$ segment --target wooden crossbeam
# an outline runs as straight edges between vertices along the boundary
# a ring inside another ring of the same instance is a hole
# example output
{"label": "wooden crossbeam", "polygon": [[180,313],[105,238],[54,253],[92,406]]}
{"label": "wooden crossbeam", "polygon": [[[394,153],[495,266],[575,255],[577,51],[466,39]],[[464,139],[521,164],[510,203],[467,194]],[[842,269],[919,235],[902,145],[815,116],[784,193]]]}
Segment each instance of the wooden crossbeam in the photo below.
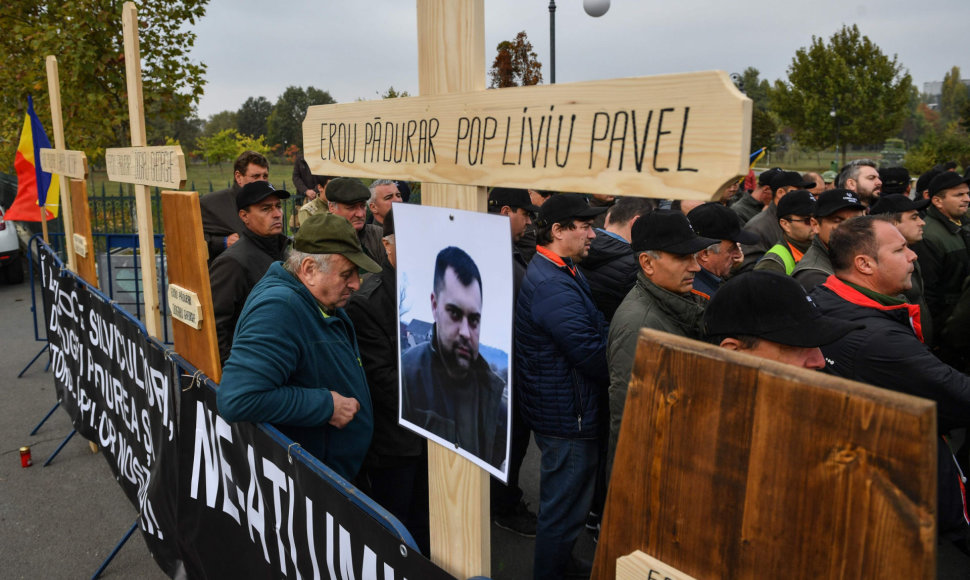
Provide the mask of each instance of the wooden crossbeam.
{"label": "wooden crossbeam", "polygon": [[[46,66],[55,148],[61,151],[66,151],[62,115],[59,76],[56,56],[46,56]],[[70,187],[67,174],[60,174],[58,178],[60,201],[65,237],[65,245],[68,261],[68,268],[76,271],[76,264],[74,260],[72,207]],[[42,224],[44,238],[47,242],[47,226],[45,217],[44,208],[41,208]]]}
{"label": "wooden crossbeam", "polygon": [[146,147],[110,148],[105,151],[105,159],[108,178],[111,181],[164,188],[183,189],[187,176],[184,155],[180,146],[144,146]]}

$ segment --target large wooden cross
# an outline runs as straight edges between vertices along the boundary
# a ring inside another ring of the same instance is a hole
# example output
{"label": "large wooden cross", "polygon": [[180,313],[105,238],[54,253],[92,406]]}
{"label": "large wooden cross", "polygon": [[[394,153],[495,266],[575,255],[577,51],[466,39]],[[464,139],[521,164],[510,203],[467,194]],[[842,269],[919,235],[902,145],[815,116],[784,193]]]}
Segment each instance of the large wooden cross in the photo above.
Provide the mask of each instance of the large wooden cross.
{"label": "large wooden cross", "polygon": [[131,140],[131,148],[111,148],[106,150],[106,163],[109,180],[134,184],[134,191],[137,215],[136,223],[139,240],[139,253],[145,312],[145,323],[148,333],[155,338],[161,338],[161,323],[158,292],[152,212],[149,186],[180,189],[184,186],[186,175],[184,156],[179,146],[147,147],[147,142],[143,100],[137,15],[134,2],[126,2],[123,7],[123,29]]}
{"label": "large wooden cross", "polygon": [[[305,157],[313,173],[371,178],[389,178],[422,181],[422,202],[427,205],[485,211],[486,185],[680,199],[710,200],[746,171],[750,145],[751,101],[738,92],[723,71],[485,91],[484,0],[417,0],[420,97],[310,107],[303,125]],[[490,574],[488,475],[468,461],[433,443],[429,443],[429,462],[432,560],[458,578]]]}

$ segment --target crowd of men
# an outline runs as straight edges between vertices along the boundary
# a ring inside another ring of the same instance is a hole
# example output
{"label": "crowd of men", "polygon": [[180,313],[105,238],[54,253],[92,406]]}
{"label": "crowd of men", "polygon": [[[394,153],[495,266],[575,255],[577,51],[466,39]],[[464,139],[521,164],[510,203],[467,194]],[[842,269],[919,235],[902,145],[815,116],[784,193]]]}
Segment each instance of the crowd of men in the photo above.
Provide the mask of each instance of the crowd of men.
{"label": "crowd of men", "polygon": [[[482,240],[512,254],[514,291],[511,419],[507,484],[492,481],[493,519],[497,525],[535,539],[534,578],[558,578],[588,574],[588,566],[571,555],[583,528],[597,533],[640,329],[646,327],[934,400],[938,415],[938,530],[941,547],[967,559],[966,430],[970,423],[970,255],[970,176],[940,166],[915,180],[902,168],[880,168],[871,160],[857,160],[832,175],[770,169],[729,188],[715,202],[662,202],[663,195],[617,197],[496,188],[489,193],[488,212],[509,219],[510,246]],[[220,411],[227,420],[269,421],[400,518],[425,550],[428,542],[427,455],[423,440],[399,425],[396,253],[392,204],[404,201],[406,183],[378,179],[368,187],[356,179],[307,176],[293,178],[305,199],[294,238],[283,237],[280,201],[291,194],[269,186],[266,158],[246,152],[235,162],[235,187],[202,197],[203,222],[211,259],[210,274],[224,374],[218,394]],[[481,303],[481,276],[462,250],[449,247],[440,254],[431,301],[436,317],[430,341],[405,353],[405,373],[421,385],[421,406],[429,423],[460,438],[468,426],[439,412],[451,383],[492,385],[497,378],[478,356],[477,335],[465,336]],[[518,478],[531,436],[541,454],[539,504],[536,514],[524,502]],[[504,416],[500,385],[488,387],[480,408],[457,412],[468,421]],[[494,441],[474,443],[493,452]]]}

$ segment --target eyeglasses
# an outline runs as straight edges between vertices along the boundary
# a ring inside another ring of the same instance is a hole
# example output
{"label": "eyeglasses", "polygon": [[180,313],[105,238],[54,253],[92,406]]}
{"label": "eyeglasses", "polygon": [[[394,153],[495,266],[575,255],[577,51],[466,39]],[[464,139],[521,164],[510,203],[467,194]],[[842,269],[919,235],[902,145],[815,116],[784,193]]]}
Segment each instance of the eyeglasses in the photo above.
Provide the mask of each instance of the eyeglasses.
{"label": "eyeglasses", "polygon": [[797,219],[799,218],[781,218],[784,219],[789,222],[796,223],[800,223],[804,224],[809,225],[811,221],[811,218]]}

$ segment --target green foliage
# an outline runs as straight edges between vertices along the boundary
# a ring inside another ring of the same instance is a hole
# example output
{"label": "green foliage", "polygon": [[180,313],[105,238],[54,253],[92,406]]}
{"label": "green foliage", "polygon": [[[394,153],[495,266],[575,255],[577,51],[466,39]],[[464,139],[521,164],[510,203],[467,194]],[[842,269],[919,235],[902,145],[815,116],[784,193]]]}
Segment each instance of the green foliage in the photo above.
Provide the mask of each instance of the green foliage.
{"label": "green foliage", "polygon": [[198,150],[193,153],[206,160],[207,164],[220,164],[227,161],[234,161],[243,151],[251,150],[267,155],[271,149],[265,142],[265,136],[260,136],[255,138],[247,135],[240,135],[236,129],[230,128],[223,130],[212,136],[198,138]]}
{"label": "green foliage", "polygon": [[937,164],[948,161],[955,161],[962,167],[970,167],[970,134],[956,121],[950,121],[940,132],[929,132],[918,145],[907,153],[904,163],[911,173],[916,174],[922,173]]}
{"label": "green foliage", "polygon": [[767,80],[759,78],[760,72],[755,67],[747,67],[741,75],[740,87],[753,102],[752,119],[752,148],[757,149],[761,147],[766,147],[770,150],[774,148],[778,129],[778,124],[774,114],[770,111],[770,97],[771,87]]}
{"label": "green foliage", "polygon": [[542,79],[541,69],[542,65],[528,38],[525,31],[520,31],[512,41],[502,41],[496,46],[497,54],[489,71],[490,83],[491,88],[535,85],[541,83]]}
{"label": "green foliage", "polygon": [[898,132],[906,116],[912,83],[910,75],[902,69],[895,55],[890,59],[865,36],[861,35],[856,25],[844,26],[829,39],[829,43],[813,36],[811,46],[797,51],[789,68],[787,81],[777,81],[770,97],[772,106],[784,123],[791,127],[800,143],[819,148],[842,144],[843,158],[847,144],[860,145],[880,142]]}
{"label": "green foliage", "polygon": [[[97,163],[107,147],[128,146],[130,142],[125,70],[121,3],[113,0],[76,0],[69,2],[40,2],[33,0],[9,0],[0,13],[0,63],[0,110],[5,111],[0,121],[0,170],[9,170],[19,138],[28,94],[33,95],[38,116],[50,130],[50,112],[45,63],[46,56],[55,55],[58,59],[65,138],[68,148],[84,150],[92,163]],[[152,113],[153,121],[161,124],[189,118],[203,91],[205,65],[190,60],[190,52],[197,37],[190,27],[204,15],[208,0],[140,0],[138,7],[144,109]]]}
{"label": "green foliage", "polygon": [[202,136],[207,137],[211,137],[228,129],[234,129],[238,131],[237,112],[227,110],[211,115],[205,123]]}
{"label": "green foliage", "polygon": [[970,95],[967,86],[961,82],[961,75],[959,67],[953,66],[950,71],[946,73],[943,80],[939,108],[941,120],[945,125],[950,122],[959,120],[970,100]]}
{"label": "green foliage", "polygon": [[272,148],[265,142],[265,136],[261,135],[257,137],[246,135],[237,135],[237,150],[232,159],[234,159],[243,152],[249,150],[265,155],[269,154]]}
{"label": "green foliage", "polygon": [[391,85],[388,90],[380,96],[382,99],[386,99],[404,97],[408,97],[411,95],[406,91],[398,91]]}
{"label": "green foliage", "polygon": [[267,121],[266,139],[273,147],[280,145],[284,151],[289,144],[297,144],[302,146],[302,126],[308,107],[316,105],[329,104],[336,102],[327,91],[320,90],[311,86],[304,90],[300,87],[290,86],[280,96],[274,106]]}
{"label": "green foliage", "polygon": [[242,134],[254,136],[262,136],[267,134],[267,120],[272,111],[273,107],[267,98],[261,96],[259,97],[250,97],[244,102],[238,111],[236,117],[238,131]]}

